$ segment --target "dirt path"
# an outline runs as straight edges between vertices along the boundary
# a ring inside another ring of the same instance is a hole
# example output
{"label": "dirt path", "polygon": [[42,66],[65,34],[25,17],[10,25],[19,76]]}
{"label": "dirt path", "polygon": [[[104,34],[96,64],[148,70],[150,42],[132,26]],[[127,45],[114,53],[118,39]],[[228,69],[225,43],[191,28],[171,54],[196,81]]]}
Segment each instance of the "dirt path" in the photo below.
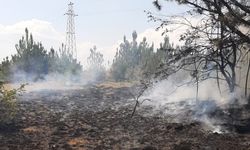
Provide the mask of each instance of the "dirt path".
{"label": "dirt path", "polygon": [[130,100],[131,97],[126,87],[113,88],[90,86],[80,90],[54,91],[44,91],[27,93],[20,97],[19,102],[20,109],[15,124],[11,124],[0,128],[0,150],[46,150],[50,149],[67,150],[78,150],[97,149],[101,150],[110,149],[121,150],[125,149],[140,150],[170,149],[181,150],[195,149],[214,150],[218,149],[227,150],[250,150],[250,134],[238,134],[234,133],[220,134],[206,131],[202,128],[200,123],[191,123],[187,124],[175,123],[168,123],[166,118],[157,116],[146,117],[141,114],[144,111],[137,112],[133,118],[130,118],[133,108],[134,102]]}

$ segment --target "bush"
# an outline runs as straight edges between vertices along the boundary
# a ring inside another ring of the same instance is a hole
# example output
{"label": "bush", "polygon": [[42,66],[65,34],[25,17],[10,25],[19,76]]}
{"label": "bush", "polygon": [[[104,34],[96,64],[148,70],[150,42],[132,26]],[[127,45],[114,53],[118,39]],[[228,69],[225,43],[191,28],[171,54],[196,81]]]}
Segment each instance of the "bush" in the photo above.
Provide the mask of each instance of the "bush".
{"label": "bush", "polygon": [[11,122],[14,118],[16,114],[17,110],[16,98],[18,94],[19,94],[23,91],[24,85],[22,85],[18,88],[16,89],[8,90],[4,87],[4,83],[0,81],[0,114],[0,124],[6,124]]}

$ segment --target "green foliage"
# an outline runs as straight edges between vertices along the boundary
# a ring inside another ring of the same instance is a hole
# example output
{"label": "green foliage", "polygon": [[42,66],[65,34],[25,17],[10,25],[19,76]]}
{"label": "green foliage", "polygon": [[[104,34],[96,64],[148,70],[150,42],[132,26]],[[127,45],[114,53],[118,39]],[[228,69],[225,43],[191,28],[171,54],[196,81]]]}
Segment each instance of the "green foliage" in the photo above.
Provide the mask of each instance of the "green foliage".
{"label": "green foliage", "polygon": [[114,79],[118,81],[125,80],[138,80],[145,77],[149,77],[154,73],[156,72],[158,67],[163,63],[165,62],[168,56],[170,50],[173,50],[173,46],[170,45],[168,37],[165,38],[163,43],[162,43],[160,48],[155,52],[154,51],[154,45],[149,45],[145,37],[138,45],[137,40],[137,33],[133,31],[132,36],[133,40],[134,41],[130,42],[124,37],[123,43],[121,43],[119,49],[118,47],[117,52],[111,68],[111,74]]}
{"label": "green foliage", "polygon": [[28,77],[33,76],[34,80],[41,78],[42,75],[48,73],[48,64],[47,60],[48,60],[47,56],[47,52],[44,48],[41,43],[36,43],[33,41],[33,37],[31,33],[30,36],[26,27],[25,32],[25,38],[23,37],[19,40],[19,44],[16,44],[16,46],[17,54],[12,56],[13,72],[23,72],[30,75]]}
{"label": "green foliage", "polygon": [[11,70],[10,69],[10,65],[11,65],[10,61],[8,57],[6,57],[6,59],[5,57],[0,65],[0,81],[8,81],[8,75],[9,75]]}
{"label": "green foliage", "polygon": [[10,123],[9,122],[15,117],[17,109],[17,105],[15,100],[16,100],[17,95],[21,93],[23,91],[24,85],[21,85],[19,88],[10,90],[6,90],[4,87],[3,82],[0,82],[0,115],[0,124]]}
{"label": "green foliage", "polygon": [[35,81],[43,79],[47,74],[54,73],[58,73],[58,74],[71,76],[72,75],[78,75],[82,72],[82,67],[78,61],[74,58],[73,58],[71,53],[66,50],[64,45],[59,49],[59,53],[52,48],[48,53],[40,42],[34,42],[32,34],[31,35],[26,27],[25,32],[25,36],[22,37],[16,45],[17,54],[13,55],[10,61],[8,57],[4,59],[0,67],[0,79],[6,81],[10,81],[12,78],[16,81],[23,81],[21,80],[30,81]]}
{"label": "green foliage", "polygon": [[75,59],[74,59],[72,54],[67,50],[66,49],[64,45],[62,43],[62,47],[59,50],[59,52],[55,52],[54,49],[51,49],[50,53],[49,51],[49,73],[58,73],[64,75],[80,75],[81,71],[82,71],[82,67],[80,63]]}

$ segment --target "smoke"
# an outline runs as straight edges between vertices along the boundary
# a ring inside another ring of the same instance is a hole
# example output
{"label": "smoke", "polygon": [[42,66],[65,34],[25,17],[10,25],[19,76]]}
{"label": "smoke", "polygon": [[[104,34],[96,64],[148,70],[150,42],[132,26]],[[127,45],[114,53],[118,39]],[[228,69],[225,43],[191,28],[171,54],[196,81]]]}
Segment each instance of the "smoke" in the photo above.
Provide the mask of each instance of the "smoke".
{"label": "smoke", "polygon": [[80,80],[80,77],[75,75],[64,75],[53,73],[46,75],[42,75],[38,76],[33,74],[29,74],[21,71],[19,71],[14,74],[13,75],[11,80],[11,84],[10,84],[12,88],[17,88],[21,84],[25,84],[25,86],[24,90],[27,92],[41,91],[58,90],[78,89],[82,89],[82,85],[87,84],[83,81],[85,80]]}
{"label": "smoke", "polygon": [[153,110],[153,114],[163,115],[165,117],[171,122],[183,123],[188,122],[200,122],[204,125],[204,129],[219,133],[226,132],[221,125],[226,121],[224,118],[218,115],[219,112],[226,113],[225,111],[231,104],[235,104],[237,99],[242,99],[237,103],[243,104],[246,102],[242,96],[239,88],[235,93],[230,94],[227,88],[226,83],[221,82],[221,94],[218,88],[216,80],[210,79],[199,83],[198,95],[197,96],[197,87],[195,83],[189,81],[191,79],[181,73],[168,78],[170,79],[154,83],[152,87],[148,89],[140,99],[141,101],[144,99],[150,99],[150,101],[144,101],[142,105],[145,107],[151,106]]}
{"label": "smoke", "polygon": [[[101,76],[99,72],[91,72],[87,70],[85,70],[79,74],[65,73],[67,74],[52,73],[45,75],[41,74],[41,75],[34,74],[30,74],[22,71],[18,71],[13,74],[11,78],[11,85],[10,83],[11,88],[16,88],[20,86],[20,84],[25,84],[25,91],[28,92],[32,92],[37,91],[37,92],[41,91],[60,90],[68,90],[83,89],[86,85],[95,83],[99,81],[100,81],[100,76]],[[104,73],[102,73],[102,78],[104,75]]]}

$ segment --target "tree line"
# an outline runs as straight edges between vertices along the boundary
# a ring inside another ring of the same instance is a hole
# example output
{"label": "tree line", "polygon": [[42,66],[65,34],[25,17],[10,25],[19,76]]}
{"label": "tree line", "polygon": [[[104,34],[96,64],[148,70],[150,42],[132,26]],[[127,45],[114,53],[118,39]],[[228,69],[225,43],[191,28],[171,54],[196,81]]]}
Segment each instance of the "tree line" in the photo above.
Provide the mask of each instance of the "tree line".
{"label": "tree line", "polygon": [[[250,56],[249,52],[250,42],[249,30],[250,26],[250,11],[249,2],[245,0],[175,0],[181,5],[185,5],[190,6],[190,10],[186,12],[185,16],[168,16],[162,17],[147,11],[149,19],[160,23],[159,28],[165,29],[164,33],[171,32],[168,25],[181,25],[187,28],[180,38],[185,44],[182,46],[174,46],[169,42],[169,38],[164,34],[166,36],[160,46],[160,48],[155,49],[153,43],[148,43],[146,36],[142,41],[138,41],[136,32],[132,32],[132,40],[130,41],[124,36],[123,41],[119,46],[108,73],[111,79],[117,81],[138,80],[146,78],[166,79],[170,76],[180,71],[186,71],[197,85],[197,91],[201,82],[210,79],[216,79],[219,91],[221,88],[221,84],[226,83],[229,90],[232,94],[238,88],[243,89],[246,96],[248,95],[249,87]],[[63,46],[58,52],[53,49],[47,52],[41,44],[33,41],[32,33],[30,36],[26,28],[26,33],[16,46],[17,54],[13,55],[11,59],[5,58],[0,67],[0,76],[7,77],[15,72],[21,71],[32,75],[36,79],[43,78],[44,75],[55,72],[62,74],[77,74],[82,71],[82,67]],[[91,54],[88,58],[89,69],[100,74],[107,74],[103,65],[104,60],[102,55],[95,47],[90,50]],[[160,12],[163,7],[163,1],[156,0],[152,2]],[[196,24],[189,18],[197,18]],[[101,79],[106,77],[97,77]]]}
{"label": "tree line", "polygon": [[62,44],[61,48],[57,51],[52,48],[48,51],[43,47],[42,42],[36,42],[33,40],[33,36],[26,27],[25,32],[25,36],[23,36],[15,46],[17,53],[9,57],[4,58],[0,66],[0,79],[4,81],[12,81],[10,80],[19,81],[34,81],[43,80],[49,74],[58,74],[66,76],[72,75],[77,76],[83,74],[86,76],[91,76],[92,80],[102,81],[108,78],[109,79],[117,81],[124,81],[139,80],[143,78],[151,77],[156,72],[158,67],[166,62],[167,58],[171,57],[170,51],[174,51],[174,45],[169,43],[169,38],[166,36],[158,49],[154,50],[154,43],[148,43],[145,36],[142,41],[138,42],[136,30],[132,34],[132,41],[127,40],[125,35],[123,41],[118,48],[114,59],[109,70],[104,67],[104,58],[102,53],[98,50],[96,46],[90,49],[90,54],[86,61],[88,65],[83,72],[83,66],[74,58],[70,52],[66,50],[65,45]]}
{"label": "tree line", "polygon": [[137,34],[135,30],[132,34],[132,41],[127,40],[126,36],[124,36],[123,41],[117,49],[117,51],[110,70],[112,78],[116,81],[133,80],[140,80],[144,78],[148,78],[149,79],[156,74],[160,66],[166,63],[169,58],[171,57],[171,53],[179,49],[181,49],[182,48],[178,46],[174,47],[170,42],[168,36],[165,37],[163,41],[160,45],[160,48],[155,49],[153,43],[148,43],[146,37],[144,37],[142,41],[138,42],[137,39]]}
{"label": "tree line", "polygon": [[44,80],[45,76],[51,73],[55,73],[65,75],[71,74],[76,75],[80,74],[82,67],[80,63],[74,58],[70,52],[66,50],[65,46],[62,44],[61,48],[57,51],[52,48],[48,51],[44,48],[41,42],[35,42],[33,39],[33,35],[29,33],[28,29],[26,27],[25,32],[25,36],[23,36],[15,46],[17,53],[11,56],[11,58],[7,57],[4,59],[0,65],[0,79],[5,81],[9,81],[13,80],[18,81],[31,81]]}

